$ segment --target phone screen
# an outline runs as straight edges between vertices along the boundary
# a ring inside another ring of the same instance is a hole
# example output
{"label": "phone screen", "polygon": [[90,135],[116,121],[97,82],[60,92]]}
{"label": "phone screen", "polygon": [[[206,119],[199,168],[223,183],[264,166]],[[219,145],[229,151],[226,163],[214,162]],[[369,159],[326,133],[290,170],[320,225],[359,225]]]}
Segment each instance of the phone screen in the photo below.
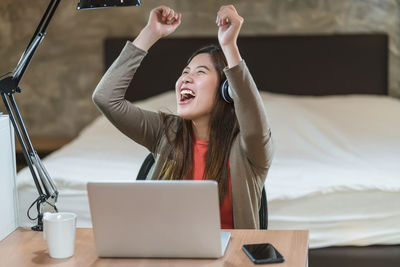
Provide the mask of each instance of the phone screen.
{"label": "phone screen", "polygon": [[274,248],[272,244],[267,243],[263,243],[261,244],[251,244],[243,245],[242,248],[252,261],[256,263],[273,263],[282,262],[284,261],[284,257]]}

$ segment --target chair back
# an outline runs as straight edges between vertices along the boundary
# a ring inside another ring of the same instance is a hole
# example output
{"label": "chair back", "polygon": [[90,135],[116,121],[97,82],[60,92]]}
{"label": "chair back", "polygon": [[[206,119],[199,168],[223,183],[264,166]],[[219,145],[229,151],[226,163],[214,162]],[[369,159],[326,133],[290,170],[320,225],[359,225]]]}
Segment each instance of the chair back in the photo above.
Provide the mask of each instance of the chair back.
{"label": "chair back", "polygon": [[154,157],[152,153],[149,153],[143,162],[136,178],[136,180],[146,180],[150,170],[151,170],[152,166],[153,165],[155,161]]}

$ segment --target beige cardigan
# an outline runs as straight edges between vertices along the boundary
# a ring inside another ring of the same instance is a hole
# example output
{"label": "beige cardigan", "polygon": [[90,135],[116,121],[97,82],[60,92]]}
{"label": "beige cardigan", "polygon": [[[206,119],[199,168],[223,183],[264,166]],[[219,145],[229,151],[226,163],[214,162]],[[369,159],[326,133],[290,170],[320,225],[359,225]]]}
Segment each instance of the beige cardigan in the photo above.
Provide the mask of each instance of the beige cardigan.
{"label": "beige cardigan", "polygon": [[[239,64],[229,69],[225,68],[224,70],[233,94],[234,105],[240,129],[239,133],[232,144],[229,158],[232,192],[234,225],[235,229],[259,229],[259,209],[262,189],[272,160],[273,150],[271,134],[260,95],[243,59]],[[119,56],[101,79],[92,96],[93,101],[102,113],[122,132],[136,142],[146,147],[153,153],[158,152],[156,145],[162,146],[166,141],[163,129],[163,124],[159,113],[140,109],[124,98],[127,88],[142,60],[147,52],[138,48],[128,41]],[[157,153],[155,157],[156,161],[151,179],[156,179],[161,170],[164,160]],[[145,88],[138,88],[135,90],[145,90]]]}

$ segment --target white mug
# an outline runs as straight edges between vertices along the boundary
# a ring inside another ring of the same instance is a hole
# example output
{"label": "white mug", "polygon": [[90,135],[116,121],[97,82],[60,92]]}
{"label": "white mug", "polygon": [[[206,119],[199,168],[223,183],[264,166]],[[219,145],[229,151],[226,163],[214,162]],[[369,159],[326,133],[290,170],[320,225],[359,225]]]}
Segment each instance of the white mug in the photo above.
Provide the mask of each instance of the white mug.
{"label": "white mug", "polygon": [[73,256],[74,253],[75,241],[76,217],[77,218],[76,214],[67,212],[51,213],[46,212],[43,216],[43,231],[44,239],[47,240],[48,247],[49,253],[52,258],[67,258]]}

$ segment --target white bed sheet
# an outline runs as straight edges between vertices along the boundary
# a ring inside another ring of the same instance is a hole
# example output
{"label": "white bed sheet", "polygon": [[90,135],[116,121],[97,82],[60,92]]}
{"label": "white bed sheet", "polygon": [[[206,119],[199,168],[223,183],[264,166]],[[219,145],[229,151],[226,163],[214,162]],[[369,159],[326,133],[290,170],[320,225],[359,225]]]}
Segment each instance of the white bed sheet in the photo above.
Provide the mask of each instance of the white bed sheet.
{"label": "white bed sheet", "polygon": [[[341,245],[400,244],[400,101],[389,97],[361,95],[318,97],[304,97],[283,95],[261,92],[271,126],[274,142],[275,152],[273,162],[266,183],[269,212],[269,229],[310,229],[310,248]],[[58,206],[60,210],[78,212],[78,227],[91,227],[86,190],[86,182],[96,180],[134,180],[143,160],[148,153],[146,149],[136,144],[117,130],[102,115],[82,131],[80,135],[69,144],[45,158],[43,162],[56,183],[60,193]],[[25,214],[28,206],[36,197],[33,181],[27,168],[18,173],[17,183],[19,192],[20,225],[26,226],[30,223]],[[137,104],[141,107],[152,110],[175,111],[175,100],[173,92],[168,92]]]}

